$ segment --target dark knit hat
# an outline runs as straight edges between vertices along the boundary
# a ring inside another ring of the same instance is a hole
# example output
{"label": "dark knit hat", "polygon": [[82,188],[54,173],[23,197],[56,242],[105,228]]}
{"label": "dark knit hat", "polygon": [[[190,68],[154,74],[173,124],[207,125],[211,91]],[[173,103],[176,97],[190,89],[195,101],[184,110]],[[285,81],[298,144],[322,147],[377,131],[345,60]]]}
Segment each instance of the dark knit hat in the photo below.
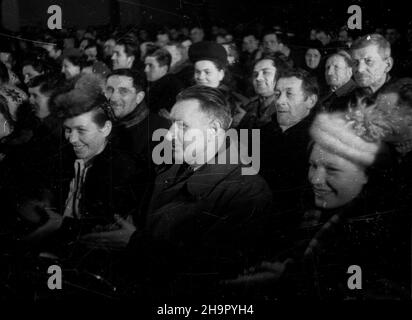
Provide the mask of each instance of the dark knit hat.
{"label": "dark knit hat", "polygon": [[218,62],[222,67],[228,64],[227,57],[227,53],[224,47],[217,43],[209,41],[203,41],[194,44],[190,46],[188,54],[189,54],[189,59],[194,63],[201,60],[209,60]]}

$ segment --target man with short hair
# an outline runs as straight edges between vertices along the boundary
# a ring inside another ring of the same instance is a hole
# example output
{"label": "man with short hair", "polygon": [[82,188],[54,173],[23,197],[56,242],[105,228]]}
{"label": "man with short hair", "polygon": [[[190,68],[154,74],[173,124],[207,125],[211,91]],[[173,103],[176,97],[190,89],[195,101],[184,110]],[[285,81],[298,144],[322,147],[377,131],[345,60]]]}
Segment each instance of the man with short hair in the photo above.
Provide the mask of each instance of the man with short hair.
{"label": "man with short hair", "polygon": [[[137,257],[136,266],[132,268],[135,275],[142,272],[145,279],[149,278],[151,287],[155,288],[159,286],[162,290],[156,290],[157,294],[180,296],[215,296],[216,285],[222,277],[238,273],[256,251],[254,244],[258,230],[249,228],[249,223],[270,212],[271,204],[271,195],[266,183],[257,175],[242,175],[242,165],[240,161],[232,162],[237,151],[235,145],[226,145],[226,133],[231,123],[231,112],[223,94],[217,89],[204,86],[194,86],[181,91],[170,113],[173,123],[165,137],[174,151],[174,163],[160,171],[156,179],[152,195],[144,214],[143,222],[132,235],[130,229],[124,228],[124,233],[129,235],[130,240],[120,239]],[[150,269],[145,269],[144,264],[149,261]],[[194,136],[202,140],[193,141]],[[223,158],[224,164],[218,161]]]}
{"label": "man with short hair", "polygon": [[358,86],[364,89],[370,94],[375,94],[380,89],[391,79],[389,73],[393,66],[393,60],[391,56],[391,47],[388,41],[382,36],[378,34],[371,34],[360,38],[354,42],[351,48],[351,55],[353,62],[353,73],[354,79]]}
{"label": "man with short hair", "polygon": [[145,101],[145,92],[147,83],[144,75],[140,72],[129,69],[117,69],[106,79],[106,85],[105,94],[110,104],[117,121],[115,123],[113,130],[113,141],[114,145],[130,154],[134,157],[143,157],[147,163],[147,167],[150,167],[152,162],[152,150],[155,145],[152,139],[153,132],[160,128],[168,128],[169,122],[156,114],[149,111]]}
{"label": "man with short hair", "polygon": [[291,210],[297,205],[296,201],[306,185],[307,167],[307,149],[310,139],[309,130],[313,117],[313,110],[318,100],[319,88],[315,79],[311,77],[305,70],[290,70],[283,73],[277,81],[275,89],[276,97],[276,111],[271,122],[260,129],[261,135],[261,173],[271,187],[276,205],[280,212],[284,210]]}
{"label": "man with short hair", "polygon": [[279,77],[287,68],[286,64],[279,58],[273,55],[266,55],[254,64],[252,80],[253,78],[253,86],[257,97],[251,100],[244,108],[247,111],[239,124],[238,128],[249,128],[249,129],[262,127],[271,121],[272,121],[272,115],[276,113],[276,108],[275,104],[276,100],[275,90],[276,82]]}
{"label": "man with short hair", "polygon": [[332,111],[343,110],[347,109],[348,97],[357,86],[352,77],[352,60],[349,54],[345,51],[340,51],[337,53],[333,54],[326,60],[325,71],[325,78],[330,90],[321,98],[320,103],[321,107],[325,110]]}
{"label": "man with short hair", "polygon": [[126,36],[116,40],[116,44],[113,50],[112,61],[113,64],[112,69],[114,70],[127,68],[125,69],[138,69],[142,67],[139,63],[140,63],[140,51],[138,41],[132,37]]}
{"label": "man with short hair", "polygon": [[169,73],[171,62],[171,55],[166,49],[159,49],[145,57],[145,71],[148,83],[147,96],[148,100],[147,100],[149,109],[156,113],[163,109],[169,112],[175,101],[176,95],[180,92],[183,87],[182,83],[173,75]]}

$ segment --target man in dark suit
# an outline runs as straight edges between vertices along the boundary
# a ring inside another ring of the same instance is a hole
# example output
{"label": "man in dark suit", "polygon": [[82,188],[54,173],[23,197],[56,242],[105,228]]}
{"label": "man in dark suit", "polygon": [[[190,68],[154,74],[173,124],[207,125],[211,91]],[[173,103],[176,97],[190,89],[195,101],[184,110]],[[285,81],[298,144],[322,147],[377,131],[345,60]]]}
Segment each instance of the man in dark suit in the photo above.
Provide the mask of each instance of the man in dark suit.
{"label": "man in dark suit", "polygon": [[[151,287],[160,289],[156,293],[170,295],[213,294],[220,279],[236,274],[252,259],[257,250],[255,241],[260,229],[248,226],[264,215],[270,213],[271,205],[271,193],[263,179],[257,175],[246,175],[233,139],[227,148],[227,132],[232,121],[230,110],[220,90],[203,86],[195,86],[187,89],[177,96],[177,101],[171,111],[172,125],[165,139],[172,144],[173,164],[164,167],[158,174],[150,200],[143,210],[138,223],[135,227],[123,221],[123,232],[121,237],[117,237],[111,232],[89,236],[88,240],[115,246],[128,245],[131,254],[137,256],[137,262],[132,272],[136,275],[148,275]],[[174,283],[172,292],[167,290]]]}

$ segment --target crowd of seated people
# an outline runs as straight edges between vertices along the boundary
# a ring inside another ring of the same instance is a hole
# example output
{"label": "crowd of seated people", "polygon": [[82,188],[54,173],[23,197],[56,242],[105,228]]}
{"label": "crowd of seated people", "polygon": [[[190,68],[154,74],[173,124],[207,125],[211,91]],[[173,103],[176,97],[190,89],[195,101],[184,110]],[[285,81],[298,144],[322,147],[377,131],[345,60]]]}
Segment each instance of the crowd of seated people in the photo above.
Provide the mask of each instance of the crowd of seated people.
{"label": "crowd of seated people", "polygon": [[[1,298],[38,296],[45,299],[53,293],[43,291],[44,264],[58,264],[62,266],[66,281],[83,290],[68,290],[61,297],[100,295],[113,298],[161,300],[170,298],[186,300],[246,298],[277,301],[298,298],[328,300],[363,299],[411,299],[412,88],[412,71],[408,49],[390,27],[384,35],[374,32],[352,37],[344,27],[334,34],[324,29],[313,29],[306,39],[292,39],[289,33],[279,28],[244,30],[214,27],[209,30],[185,26],[158,30],[140,29],[123,33],[121,29],[93,28],[31,34],[33,41],[9,39],[0,48],[0,195],[2,219],[1,229]],[[352,290],[348,285],[348,268],[355,265],[363,270],[362,290]],[[256,149],[259,164],[251,175],[242,150],[246,145],[249,158]]]}

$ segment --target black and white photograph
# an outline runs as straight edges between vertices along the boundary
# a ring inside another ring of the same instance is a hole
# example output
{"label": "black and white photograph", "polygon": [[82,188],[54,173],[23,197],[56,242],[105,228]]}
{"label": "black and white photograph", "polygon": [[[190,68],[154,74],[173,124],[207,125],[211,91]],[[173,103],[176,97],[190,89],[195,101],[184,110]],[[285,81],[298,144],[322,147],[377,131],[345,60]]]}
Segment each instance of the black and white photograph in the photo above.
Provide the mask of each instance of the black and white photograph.
{"label": "black and white photograph", "polygon": [[275,315],[276,306],[295,302],[412,301],[412,18],[407,4],[384,0],[301,1],[281,0],[0,0],[0,302],[50,303],[83,302],[143,304],[148,316],[139,319],[255,318],[264,303],[269,317]]}

